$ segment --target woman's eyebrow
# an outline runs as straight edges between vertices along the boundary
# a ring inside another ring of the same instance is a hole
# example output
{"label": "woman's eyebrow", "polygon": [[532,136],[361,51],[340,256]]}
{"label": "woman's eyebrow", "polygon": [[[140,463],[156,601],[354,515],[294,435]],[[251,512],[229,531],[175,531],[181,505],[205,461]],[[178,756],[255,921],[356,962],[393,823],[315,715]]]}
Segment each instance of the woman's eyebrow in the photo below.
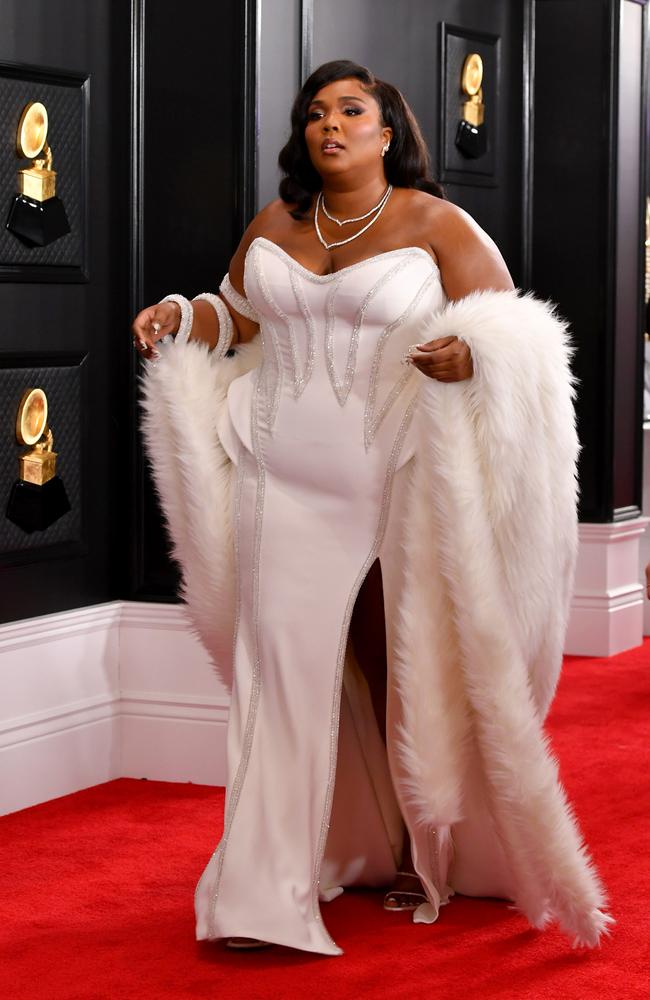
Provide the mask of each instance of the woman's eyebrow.
{"label": "woman's eyebrow", "polygon": [[[344,101],[348,101],[352,100],[357,101],[361,103],[365,103],[363,98],[356,95],[349,95],[345,96],[341,96],[338,100],[339,102]],[[320,99],[316,99],[310,102],[310,106],[317,105],[322,105],[327,103]]]}

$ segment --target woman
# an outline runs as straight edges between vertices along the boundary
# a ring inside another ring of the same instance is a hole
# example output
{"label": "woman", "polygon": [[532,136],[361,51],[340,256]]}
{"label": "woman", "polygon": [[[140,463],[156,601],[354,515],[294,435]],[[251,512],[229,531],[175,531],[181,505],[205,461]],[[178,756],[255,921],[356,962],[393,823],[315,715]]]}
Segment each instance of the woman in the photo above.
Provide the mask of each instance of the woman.
{"label": "woman", "polygon": [[[133,324],[136,347],[150,360],[144,384],[147,446],[195,621],[232,691],[225,832],[196,889],[197,938],[230,938],[233,944],[272,942],[326,954],[341,953],[323,925],[319,904],[351,885],[388,886],[385,907],[414,909],[414,920],[432,923],[454,891],[512,899],[538,928],[556,918],[578,944],[596,945],[612,919],[563,792],[541,728],[557,681],[575,553],[575,438],[565,330],[548,305],[517,294],[497,247],[466,213],[446,201],[428,174],[428,158],[418,126],[399,92],[353,62],[333,62],[316,69],[295,99],[290,139],[280,155],[282,196],[258,214],[245,233],[219,293],[192,302],[176,295],[139,313]],[[229,586],[234,557],[238,586]]]}

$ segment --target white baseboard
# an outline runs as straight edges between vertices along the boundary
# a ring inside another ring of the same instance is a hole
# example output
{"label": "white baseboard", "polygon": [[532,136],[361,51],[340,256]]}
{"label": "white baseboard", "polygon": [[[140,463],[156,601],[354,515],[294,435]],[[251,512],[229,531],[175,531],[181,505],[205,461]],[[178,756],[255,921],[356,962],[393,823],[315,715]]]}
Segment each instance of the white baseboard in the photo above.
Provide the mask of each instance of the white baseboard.
{"label": "white baseboard", "polygon": [[188,628],[180,605],[116,602],[13,623],[0,627],[0,815],[123,776],[211,784],[224,784],[228,695],[217,680],[204,650]]}
{"label": "white baseboard", "polygon": [[[188,628],[182,605],[115,602],[0,626],[0,815],[122,776],[224,785],[226,774],[226,738],[229,696],[217,679],[204,649]],[[646,549],[639,547],[648,521],[647,517],[617,524],[581,525],[578,567],[565,651],[580,655],[608,656],[642,643],[644,594],[638,571]]]}
{"label": "white baseboard", "polygon": [[119,775],[120,747],[120,717],[114,713],[83,724],[52,730],[46,736],[39,736],[4,746],[0,752],[0,815],[16,811],[111,780]]}
{"label": "white baseboard", "polygon": [[581,524],[579,528],[580,542],[573,599],[565,644],[567,654],[608,657],[641,644],[644,631],[644,588],[641,582],[639,562],[641,543],[650,519],[639,517],[628,521],[600,524]]}
{"label": "white baseboard", "polygon": [[123,777],[147,778],[160,780],[224,785],[226,778],[226,737],[229,701],[226,695],[218,698],[205,697],[171,696],[165,693],[121,691],[121,773]]}

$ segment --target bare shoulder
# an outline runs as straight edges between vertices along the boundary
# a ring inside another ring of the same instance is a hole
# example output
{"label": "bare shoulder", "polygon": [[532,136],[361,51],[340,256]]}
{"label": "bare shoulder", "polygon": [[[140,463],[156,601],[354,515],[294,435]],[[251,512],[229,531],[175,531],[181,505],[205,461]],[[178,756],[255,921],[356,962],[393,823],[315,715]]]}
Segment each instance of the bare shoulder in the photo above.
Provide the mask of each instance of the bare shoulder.
{"label": "bare shoulder", "polygon": [[448,214],[447,210],[449,206],[456,208],[451,203],[428,192],[412,188],[401,188],[399,192],[399,210],[405,220],[411,225],[425,230],[430,229],[431,225],[444,221]]}
{"label": "bare shoulder", "polygon": [[510,274],[497,244],[468,212],[449,201],[419,192],[414,193],[423,196],[418,207],[425,237],[437,257],[444,286],[449,298],[456,299],[477,290],[511,290],[514,286]]}
{"label": "bare shoulder", "polygon": [[292,221],[290,214],[292,207],[278,197],[266,205],[257,213],[246,229],[231,260],[229,268],[229,274],[231,281],[237,290],[243,290],[243,279],[246,255],[252,243],[256,238],[261,237],[277,241],[279,235]]}
{"label": "bare shoulder", "polygon": [[483,241],[494,245],[494,242],[470,214],[452,202],[420,190],[411,189],[403,191],[403,205],[407,214],[422,230],[434,250],[444,250],[445,244],[448,240]]}
{"label": "bare shoulder", "polygon": [[469,245],[479,243],[497,249],[496,244],[492,238],[467,211],[449,201],[436,199],[438,203],[431,214],[430,221],[433,227],[431,234],[441,245],[450,240],[455,244],[461,242]]}
{"label": "bare shoulder", "polygon": [[266,205],[256,214],[244,233],[240,246],[247,248],[256,237],[261,236],[272,238],[277,231],[287,226],[291,219],[290,213],[293,207],[278,197]]}

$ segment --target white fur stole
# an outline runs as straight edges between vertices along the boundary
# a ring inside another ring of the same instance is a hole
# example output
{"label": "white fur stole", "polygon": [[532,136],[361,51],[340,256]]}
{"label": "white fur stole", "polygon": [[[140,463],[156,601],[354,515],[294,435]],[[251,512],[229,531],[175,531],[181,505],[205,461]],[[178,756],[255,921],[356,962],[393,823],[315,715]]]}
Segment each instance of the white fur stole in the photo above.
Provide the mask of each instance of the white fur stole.
{"label": "white fur stole", "polygon": [[613,920],[604,911],[606,897],[561,784],[543,723],[557,685],[577,549],[576,486],[577,439],[566,327],[549,304],[515,292],[478,292],[448,306],[429,324],[429,339],[455,334],[471,346],[474,378],[446,385],[423,377],[417,416],[419,436],[405,540],[407,584],[402,611],[396,676],[405,710],[399,748],[411,776],[410,792],[422,822],[432,826],[452,825],[463,818],[463,781],[470,753],[478,751],[491,813],[517,883],[516,903],[536,928],[555,918],[577,943],[594,946]]}
{"label": "white fur stole", "polygon": [[257,337],[251,343],[237,345],[232,355],[217,361],[206,345],[190,342],[183,345],[171,341],[159,344],[160,360],[147,362],[142,382],[142,428],[146,451],[155,487],[160,499],[172,545],[172,554],[182,571],[181,596],[186,603],[191,622],[210,655],[222,683],[229,689],[232,683],[232,650],[235,614],[233,509],[234,473],[232,464],[220,443],[217,427],[230,382],[261,363],[261,343]]}

